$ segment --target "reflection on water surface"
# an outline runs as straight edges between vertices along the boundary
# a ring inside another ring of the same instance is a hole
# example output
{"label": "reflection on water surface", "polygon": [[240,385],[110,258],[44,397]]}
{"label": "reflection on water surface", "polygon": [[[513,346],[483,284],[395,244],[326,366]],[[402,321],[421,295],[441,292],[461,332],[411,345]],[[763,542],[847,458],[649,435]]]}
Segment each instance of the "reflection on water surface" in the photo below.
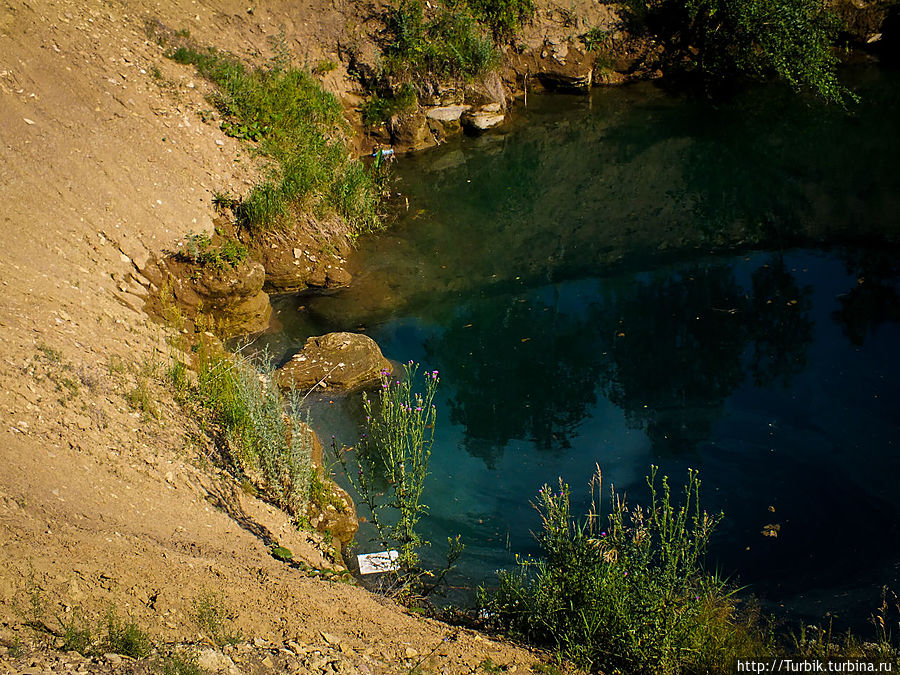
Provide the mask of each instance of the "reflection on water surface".
{"label": "reflection on water surface", "polygon": [[[597,91],[591,99],[544,97],[505,132],[464,140],[397,163],[399,187],[411,204],[391,232],[361,241],[355,285],[336,295],[302,299],[284,298],[276,305],[285,329],[258,342],[287,355],[313,333],[363,329],[396,361],[413,359],[441,372],[438,429],[426,499],[432,508],[427,535],[436,545],[459,532],[468,545],[456,586],[472,586],[513,561],[511,552],[534,552],[530,531],[539,525],[529,502],[542,484],[563,477],[581,499],[595,464],[634,501],[646,498],[643,478],[652,462],[678,481],[690,466],[701,470],[706,508],[727,513],[710,560],[763,598],[769,606],[815,617],[831,609],[857,623],[876,605],[881,584],[900,586],[898,407],[900,400],[900,259],[894,246],[900,226],[898,87],[896,73],[868,70],[854,73],[865,102],[852,116],[764,87],[726,105],[668,97],[650,87]],[[314,425],[351,445],[357,436],[361,407],[355,398],[315,404]],[[779,537],[763,537],[763,528],[780,524]]]}

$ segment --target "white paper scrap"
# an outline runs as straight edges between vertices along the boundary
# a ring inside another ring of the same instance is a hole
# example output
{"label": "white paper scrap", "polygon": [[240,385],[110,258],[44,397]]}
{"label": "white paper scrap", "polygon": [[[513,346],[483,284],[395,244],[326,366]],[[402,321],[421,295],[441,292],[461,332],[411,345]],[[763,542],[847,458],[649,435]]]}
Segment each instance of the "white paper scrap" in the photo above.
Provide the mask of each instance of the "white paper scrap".
{"label": "white paper scrap", "polygon": [[399,570],[399,564],[396,562],[399,556],[398,550],[391,550],[357,555],[360,574],[370,574]]}

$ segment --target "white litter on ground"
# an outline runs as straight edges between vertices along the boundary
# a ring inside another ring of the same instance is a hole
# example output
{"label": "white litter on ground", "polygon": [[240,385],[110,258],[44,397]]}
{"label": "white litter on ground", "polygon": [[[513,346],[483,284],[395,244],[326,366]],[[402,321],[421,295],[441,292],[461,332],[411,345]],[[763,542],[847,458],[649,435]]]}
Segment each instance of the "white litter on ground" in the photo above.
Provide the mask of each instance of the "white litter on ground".
{"label": "white litter on ground", "polygon": [[397,550],[384,551],[357,555],[360,574],[366,574],[381,573],[391,571],[397,571],[399,568],[397,561],[399,554]]}

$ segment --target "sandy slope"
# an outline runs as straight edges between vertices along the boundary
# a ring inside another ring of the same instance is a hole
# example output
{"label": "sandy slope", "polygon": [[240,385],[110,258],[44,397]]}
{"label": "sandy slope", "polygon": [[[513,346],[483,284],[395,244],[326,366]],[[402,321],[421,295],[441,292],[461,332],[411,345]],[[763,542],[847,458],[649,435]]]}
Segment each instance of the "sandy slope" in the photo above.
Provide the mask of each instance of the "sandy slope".
{"label": "sandy slope", "polygon": [[[486,658],[527,672],[532,654],[407,614],[356,587],[310,578],[270,558],[266,545],[277,539],[319,566],[326,564],[313,541],[292,530],[285,516],[247,496],[204,461],[209,450],[166,392],[153,384],[159,403],[158,419],[136,412],[124,396],[137,385],[139,369],[164,368],[167,356],[160,329],[143,314],[144,279],[137,272],[151,254],[172,246],[188,232],[212,228],[211,194],[218,189],[242,193],[255,170],[239,143],[199,119],[206,85],[186,69],[163,58],[161,47],[147,37],[146,22],[156,20],[175,30],[187,28],[197,40],[251,56],[284,24],[292,51],[313,61],[326,56],[350,21],[340,5],[316,1],[259,3],[249,15],[247,2],[196,0],[74,1],[2,0],[0,7],[0,419],[0,641],[0,672],[66,668],[46,657],[13,658],[7,647],[31,634],[22,624],[32,590],[47,605],[46,620],[79,606],[96,613],[113,603],[122,615],[130,613],[156,637],[170,642],[197,640],[193,611],[203,592],[220,592],[237,616],[233,626],[257,641],[232,654],[240,669],[265,671],[267,654],[292,672],[403,672],[435,647],[439,648],[426,664],[432,672],[466,673]],[[300,644],[293,657],[274,651],[287,639]],[[82,663],[80,668],[129,670],[132,666]]]}

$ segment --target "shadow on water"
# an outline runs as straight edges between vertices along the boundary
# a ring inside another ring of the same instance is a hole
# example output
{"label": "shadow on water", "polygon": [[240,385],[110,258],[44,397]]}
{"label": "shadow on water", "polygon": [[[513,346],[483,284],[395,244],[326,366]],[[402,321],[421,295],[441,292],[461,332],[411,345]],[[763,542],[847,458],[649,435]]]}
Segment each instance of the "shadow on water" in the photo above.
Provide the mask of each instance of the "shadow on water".
{"label": "shadow on water", "polygon": [[[290,354],[310,335],[336,330],[365,330],[396,361],[413,359],[441,372],[438,429],[425,501],[432,506],[426,536],[437,544],[460,532],[468,545],[455,585],[471,588],[513,562],[512,552],[533,553],[537,517],[528,504],[542,484],[563,477],[580,499],[595,464],[635,502],[646,498],[643,476],[654,462],[677,483],[690,465],[701,470],[707,507],[727,513],[710,561],[758,594],[769,608],[810,618],[832,611],[859,627],[878,600],[882,583],[900,587],[900,458],[896,408],[900,402],[900,213],[898,77],[890,71],[862,70],[852,73],[866,102],[850,115],[765,87],[722,105],[664,95],[650,86],[596,92],[590,100],[549,96],[538,100],[503,132],[458,141],[397,163],[400,190],[411,206],[390,232],[361,241],[354,286],[331,296],[282,298],[275,303],[285,330],[259,340],[277,355]],[[324,398],[312,408],[314,425],[348,444],[356,442],[361,416],[358,400]],[[777,538],[761,535],[766,525],[779,525]],[[442,547],[430,551],[436,565]]]}

